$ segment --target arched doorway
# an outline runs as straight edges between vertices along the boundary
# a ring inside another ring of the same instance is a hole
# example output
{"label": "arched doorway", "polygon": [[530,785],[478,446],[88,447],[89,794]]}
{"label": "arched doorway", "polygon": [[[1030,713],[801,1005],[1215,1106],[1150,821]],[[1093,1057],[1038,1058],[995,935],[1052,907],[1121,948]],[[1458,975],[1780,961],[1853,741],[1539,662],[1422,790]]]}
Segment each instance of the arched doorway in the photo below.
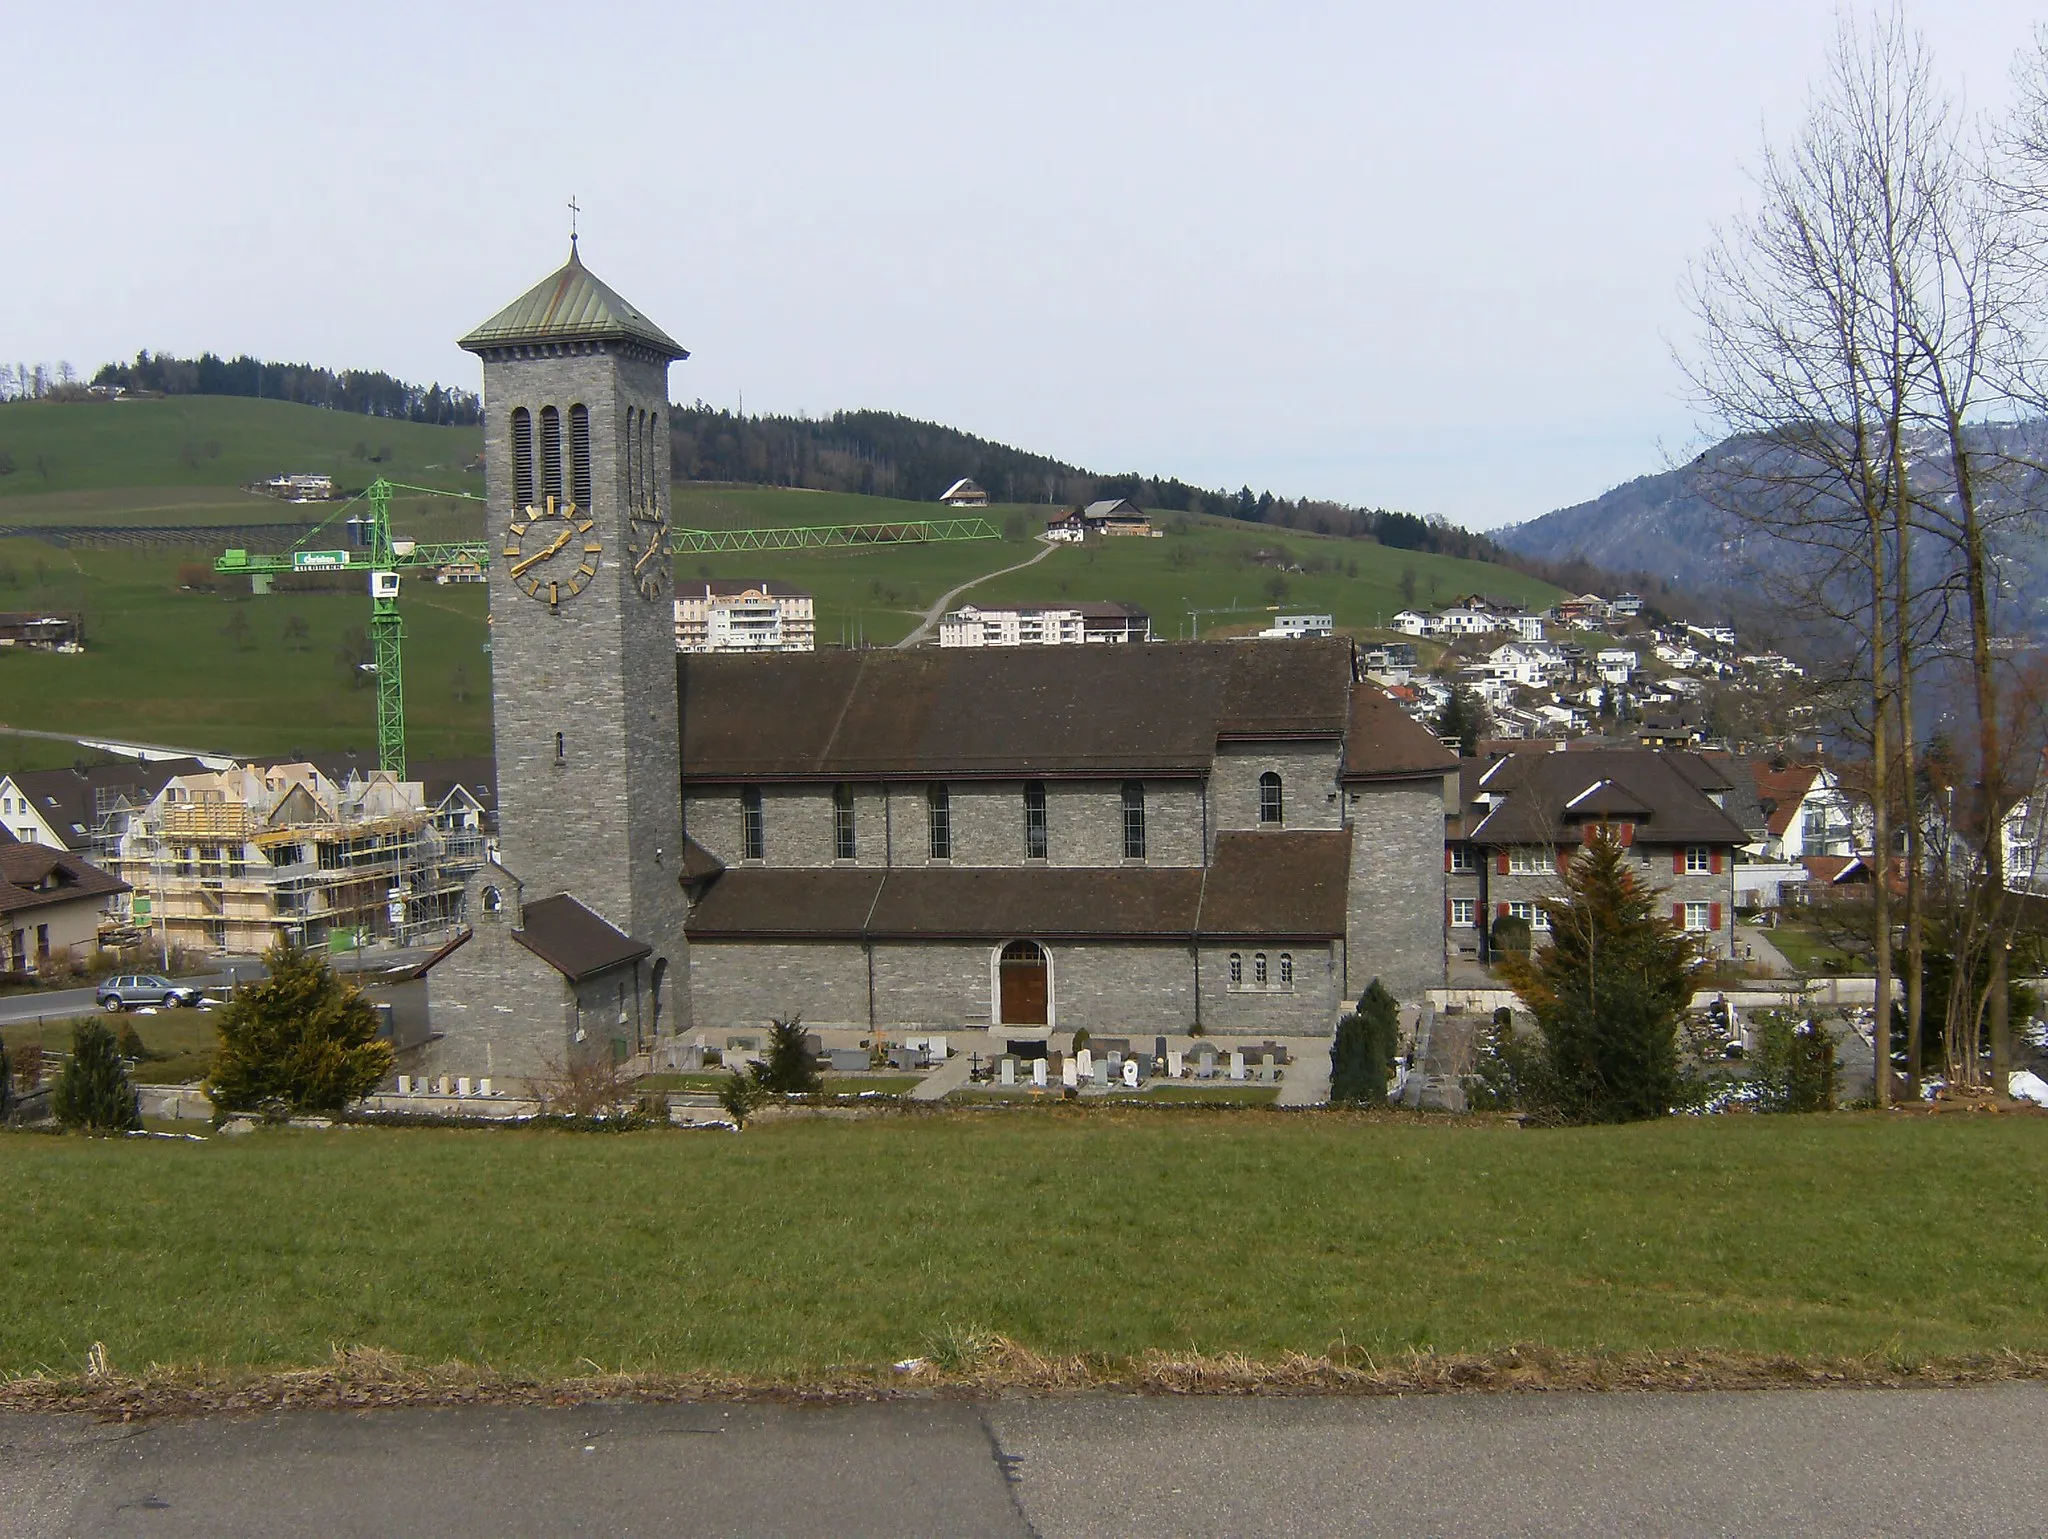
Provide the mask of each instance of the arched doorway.
{"label": "arched doorway", "polygon": [[1049,960],[1043,947],[1034,941],[1018,940],[1007,944],[1000,954],[998,965],[998,1012],[1000,1024],[1007,1026],[1044,1026],[1049,1024]]}

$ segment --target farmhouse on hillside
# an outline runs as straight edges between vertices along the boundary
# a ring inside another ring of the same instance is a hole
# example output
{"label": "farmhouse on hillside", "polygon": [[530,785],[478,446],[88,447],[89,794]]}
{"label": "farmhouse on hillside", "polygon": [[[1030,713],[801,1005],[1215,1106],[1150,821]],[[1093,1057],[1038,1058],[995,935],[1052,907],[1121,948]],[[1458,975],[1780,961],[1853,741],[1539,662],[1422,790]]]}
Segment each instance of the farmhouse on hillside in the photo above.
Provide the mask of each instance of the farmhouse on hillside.
{"label": "farmhouse on hillside", "polygon": [[959,508],[986,508],[989,503],[989,494],[972,479],[963,477],[955,481],[940,497],[941,504]]}

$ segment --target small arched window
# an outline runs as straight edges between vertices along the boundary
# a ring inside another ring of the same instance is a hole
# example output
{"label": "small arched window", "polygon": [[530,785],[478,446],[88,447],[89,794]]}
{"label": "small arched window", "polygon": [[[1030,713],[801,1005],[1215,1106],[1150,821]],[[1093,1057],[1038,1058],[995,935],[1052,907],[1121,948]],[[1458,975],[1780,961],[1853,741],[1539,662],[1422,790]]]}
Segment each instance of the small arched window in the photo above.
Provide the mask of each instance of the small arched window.
{"label": "small arched window", "polygon": [[586,405],[579,403],[571,406],[569,415],[570,425],[569,443],[570,455],[570,496],[579,509],[589,510],[593,496],[589,415]]}
{"label": "small arched window", "polygon": [[1291,989],[1294,984],[1294,961],[1290,953],[1281,953],[1278,960],[1278,977],[1281,987]]}
{"label": "small arched window", "polygon": [[563,494],[563,471],[560,416],[554,406],[542,408],[540,419],[540,489],[542,497],[551,498],[559,505]]}
{"label": "small arched window", "polygon": [[495,916],[503,911],[503,896],[501,890],[494,885],[488,885],[481,890],[480,899],[482,912],[487,915]]}
{"label": "small arched window", "polygon": [[1259,820],[1262,825],[1281,825],[1284,821],[1284,807],[1282,778],[1277,772],[1267,771],[1259,777]]}
{"label": "small arched window", "polygon": [[1265,953],[1255,953],[1253,960],[1253,979],[1255,986],[1264,986],[1268,981],[1268,960]]}
{"label": "small arched window", "polygon": [[1228,982],[1233,987],[1241,986],[1243,982],[1243,959],[1241,954],[1233,952],[1228,957]]}
{"label": "small arched window", "polygon": [[521,510],[533,504],[535,496],[532,419],[529,410],[521,406],[512,412],[510,421],[514,510]]}

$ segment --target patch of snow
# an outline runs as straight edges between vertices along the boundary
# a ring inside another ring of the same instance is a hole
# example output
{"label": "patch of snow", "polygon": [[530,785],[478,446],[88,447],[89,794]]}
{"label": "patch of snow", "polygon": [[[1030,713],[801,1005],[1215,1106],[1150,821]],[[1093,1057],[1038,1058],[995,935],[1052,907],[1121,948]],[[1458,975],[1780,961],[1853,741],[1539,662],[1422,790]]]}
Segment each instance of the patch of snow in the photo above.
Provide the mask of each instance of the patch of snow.
{"label": "patch of snow", "polygon": [[2021,1070],[2009,1074],[2008,1085],[2009,1094],[2016,1100],[2025,1100],[2037,1105],[2048,1106],[2048,1081],[2029,1070]]}

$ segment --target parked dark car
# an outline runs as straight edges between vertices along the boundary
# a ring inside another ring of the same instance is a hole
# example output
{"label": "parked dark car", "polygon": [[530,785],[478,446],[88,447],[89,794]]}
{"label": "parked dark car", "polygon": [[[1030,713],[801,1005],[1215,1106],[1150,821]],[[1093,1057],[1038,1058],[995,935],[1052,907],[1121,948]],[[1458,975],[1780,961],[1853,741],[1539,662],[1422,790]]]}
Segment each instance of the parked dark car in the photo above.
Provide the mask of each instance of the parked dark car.
{"label": "parked dark car", "polygon": [[109,1013],[146,1005],[172,1007],[197,1005],[202,991],[153,975],[123,975],[104,980],[95,991],[95,1002]]}

